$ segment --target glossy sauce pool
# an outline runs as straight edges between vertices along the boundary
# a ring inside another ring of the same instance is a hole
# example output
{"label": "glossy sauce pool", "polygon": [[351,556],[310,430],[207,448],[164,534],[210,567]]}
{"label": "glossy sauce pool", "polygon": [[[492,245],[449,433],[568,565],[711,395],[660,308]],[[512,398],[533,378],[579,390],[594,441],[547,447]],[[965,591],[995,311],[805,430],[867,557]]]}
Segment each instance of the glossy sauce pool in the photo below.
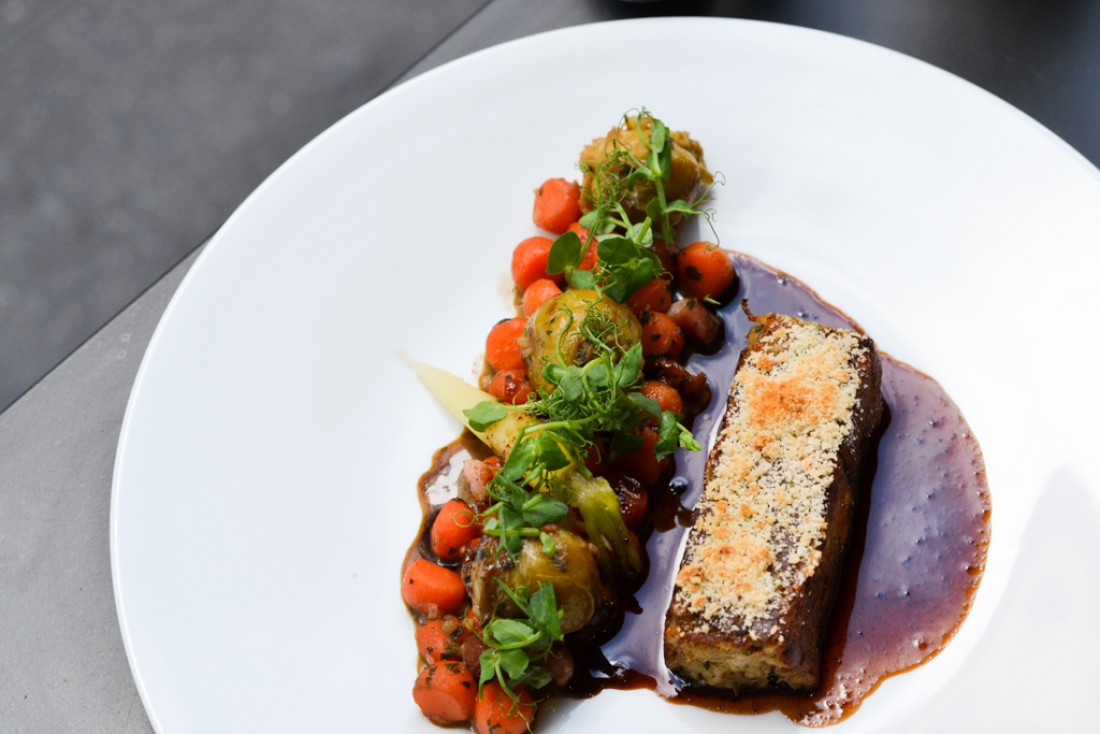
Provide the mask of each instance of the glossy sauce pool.
{"label": "glossy sauce pool", "polygon": [[[838,596],[825,636],[821,686],[811,694],[771,691],[731,696],[685,690],[663,664],[663,628],[684,535],[691,522],[691,510],[700,495],[707,452],[678,452],[674,479],[651,492],[652,530],[646,543],[650,569],[643,585],[622,606],[622,621],[616,633],[591,648],[592,655],[578,659],[578,676],[569,689],[575,695],[590,695],[603,688],[652,687],[673,701],[736,713],[758,713],[777,710],[802,726],[831,725],[850,715],[885,678],[922,664],[944,648],[966,617],[983,572],[990,533],[990,501],[980,449],[956,406],[934,380],[882,353],[882,390],[887,408],[874,465],[866,466]],[[782,313],[837,327],[860,330],[858,325],[798,281],[744,255],[732,253],[740,282],[736,296],[721,310],[726,330],[725,346],[716,355],[692,355],[688,367],[707,374],[714,398],[692,425],[696,438],[706,448],[724,411],[727,392],[751,324],[740,303],[744,302],[753,313]],[[439,451],[432,469],[420,480],[426,523],[434,507],[447,499],[463,458],[484,453],[466,439]]]}

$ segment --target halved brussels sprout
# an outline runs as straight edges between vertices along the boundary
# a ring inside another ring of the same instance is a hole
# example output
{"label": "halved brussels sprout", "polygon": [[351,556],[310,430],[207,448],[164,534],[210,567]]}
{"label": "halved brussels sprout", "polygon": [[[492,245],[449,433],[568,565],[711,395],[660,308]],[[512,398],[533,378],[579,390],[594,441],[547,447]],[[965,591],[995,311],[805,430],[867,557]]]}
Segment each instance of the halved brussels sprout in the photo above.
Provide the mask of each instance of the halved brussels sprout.
{"label": "halved brussels sprout", "polygon": [[560,529],[553,533],[554,553],[549,555],[544,551],[541,540],[534,538],[526,539],[521,550],[514,558],[500,550],[495,539],[487,536],[483,539],[475,555],[464,564],[462,572],[475,612],[481,620],[514,616],[519,612],[514,603],[501,588],[498,579],[514,591],[524,586],[530,593],[547,583],[552,584],[558,605],[562,611],[561,630],[565,634],[581,629],[593,616],[602,587],[594,550],[590,543],[574,533]]}
{"label": "halved brussels sprout", "polygon": [[641,340],[641,325],[631,310],[594,290],[570,289],[544,303],[529,319],[520,342],[531,382],[537,388],[548,385],[541,372],[547,364],[572,365],[583,365],[595,358],[601,349],[610,348],[616,356],[620,356]]}

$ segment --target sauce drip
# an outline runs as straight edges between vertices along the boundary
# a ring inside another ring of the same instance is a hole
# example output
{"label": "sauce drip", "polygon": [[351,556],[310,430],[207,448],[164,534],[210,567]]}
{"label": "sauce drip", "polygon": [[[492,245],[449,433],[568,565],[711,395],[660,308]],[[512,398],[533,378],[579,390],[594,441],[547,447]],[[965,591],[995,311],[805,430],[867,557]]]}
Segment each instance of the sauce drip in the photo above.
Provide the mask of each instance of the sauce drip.
{"label": "sauce drip", "polygon": [[[670,700],[735,713],[779,712],[804,726],[824,726],[844,720],[886,678],[924,663],[945,647],[967,615],[983,572],[990,531],[990,501],[980,449],[956,406],[933,379],[882,353],[882,392],[887,407],[874,464],[866,467],[837,600],[824,638],[822,685],[810,694],[768,690],[732,696],[677,689],[677,680],[664,666],[662,645],[664,620],[692,507],[700,496],[707,451],[677,453],[675,478],[651,492],[653,523],[646,545],[650,570],[644,584],[622,606],[622,622],[615,634],[596,645],[577,645],[579,673],[567,692],[589,696],[604,688],[653,688]],[[720,311],[726,328],[724,348],[714,355],[692,355],[688,368],[706,373],[711,384],[713,401],[695,420],[692,431],[706,448],[724,413],[727,393],[751,324],[740,303],[745,300],[752,313],[782,313],[832,326],[862,331],[857,324],[797,280],[742,254],[731,253],[740,280],[736,296]],[[477,449],[454,444],[438,453],[436,465],[420,482],[426,524],[448,475],[438,461],[449,464]]]}

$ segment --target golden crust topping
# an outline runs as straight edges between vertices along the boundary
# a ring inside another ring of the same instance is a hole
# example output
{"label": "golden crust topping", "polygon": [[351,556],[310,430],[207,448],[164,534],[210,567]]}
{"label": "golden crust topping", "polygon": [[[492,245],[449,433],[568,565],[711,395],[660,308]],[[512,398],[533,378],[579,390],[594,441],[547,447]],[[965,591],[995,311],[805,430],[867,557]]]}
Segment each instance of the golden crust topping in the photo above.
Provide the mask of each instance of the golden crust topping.
{"label": "golden crust topping", "polygon": [[832,482],[841,443],[852,433],[860,380],[856,366],[868,351],[857,333],[825,328],[786,316],[766,316],[768,329],[744,354],[733,384],[723,427],[708,463],[707,480],[677,579],[679,603],[684,604],[701,629],[741,630],[753,635],[752,625],[759,620],[775,619],[784,590],[797,590],[813,575],[820,560],[826,532],[826,490]]}

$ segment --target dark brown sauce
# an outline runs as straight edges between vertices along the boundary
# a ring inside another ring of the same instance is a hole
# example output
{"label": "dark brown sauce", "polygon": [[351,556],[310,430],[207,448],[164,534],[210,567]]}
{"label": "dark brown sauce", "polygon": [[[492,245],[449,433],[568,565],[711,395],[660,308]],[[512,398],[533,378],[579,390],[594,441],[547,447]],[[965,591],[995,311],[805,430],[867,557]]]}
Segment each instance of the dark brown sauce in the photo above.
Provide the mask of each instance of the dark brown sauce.
{"label": "dark brown sauce", "polygon": [[[604,688],[653,688],[673,701],[741,714],[779,711],[802,726],[826,726],[847,718],[884,679],[924,663],[945,647],[966,617],[982,575],[990,534],[990,501],[980,449],[956,406],[933,379],[882,353],[882,387],[888,415],[879,439],[876,465],[867,467],[838,597],[826,631],[821,688],[810,694],[770,691],[732,696],[678,689],[678,680],[663,666],[663,624],[684,533],[691,521],[691,509],[701,493],[706,452],[680,452],[676,458],[676,477],[666,486],[652,491],[653,526],[646,542],[650,572],[640,589],[622,605],[619,630],[593,645],[574,645],[575,653],[591,652],[577,661],[580,674],[567,692],[589,696]],[[726,347],[716,354],[691,356],[688,367],[708,375],[714,397],[710,406],[694,420],[694,434],[705,447],[725,409],[726,395],[750,326],[740,303],[745,300],[753,313],[783,313],[834,326],[862,331],[854,321],[822,300],[804,284],[745,255],[733,254],[740,281],[735,298],[722,311],[726,326]],[[445,500],[455,462],[479,449],[459,442],[438,452],[432,469],[420,480],[426,523],[434,506]]]}

